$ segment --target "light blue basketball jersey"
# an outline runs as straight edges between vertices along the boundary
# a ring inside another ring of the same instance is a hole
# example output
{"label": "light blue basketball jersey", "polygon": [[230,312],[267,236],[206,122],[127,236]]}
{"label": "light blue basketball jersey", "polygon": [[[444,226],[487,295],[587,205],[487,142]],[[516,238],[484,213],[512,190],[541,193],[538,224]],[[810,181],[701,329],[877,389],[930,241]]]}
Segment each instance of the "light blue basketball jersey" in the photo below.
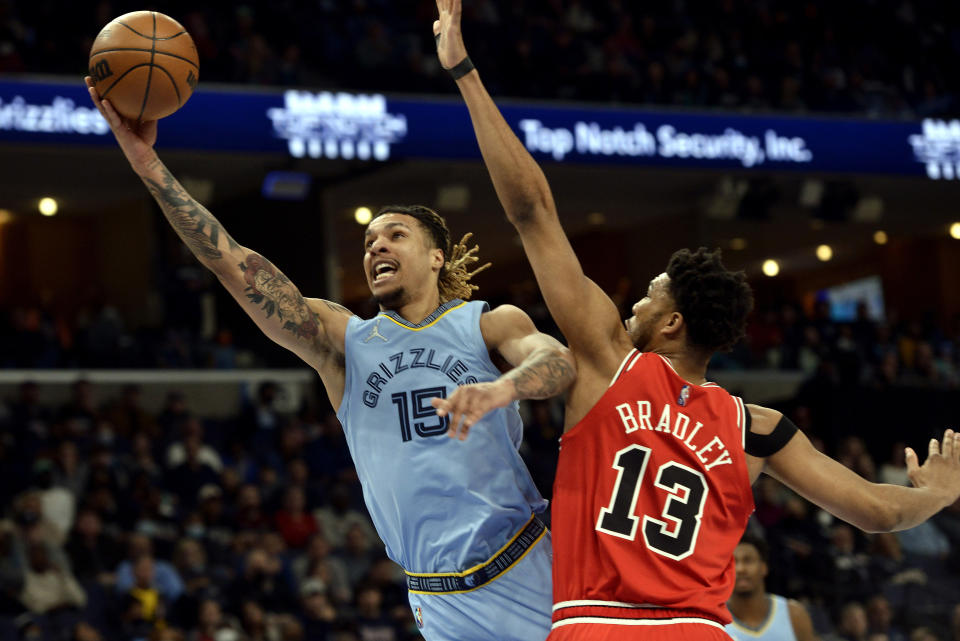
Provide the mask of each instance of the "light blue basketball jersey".
{"label": "light blue basketball jersey", "polygon": [[480,315],[489,309],[486,302],[451,300],[415,326],[389,310],[369,320],[350,318],[345,335],[345,391],[338,413],[363,489],[366,504],[389,557],[411,573],[459,572],[488,560],[522,528],[532,513],[542,512],[546,506],[518,452],[523,430],[516,403],[491,413],[472,426],[465,442],[447,437],[447,419],[438,417],[430,402],[433,397],[450,395],[459,385],[496,380],[501,375],[490,359],[479,327]]}
{"label": "light blue basketball jersey", "polygon": [[727,633],[736,641],[797,641],[792,626],[787,599],[781,596],[769,594],[770,608],[766,621],[756,629],[748,626],[733,616],[733,622],[726,626]]}

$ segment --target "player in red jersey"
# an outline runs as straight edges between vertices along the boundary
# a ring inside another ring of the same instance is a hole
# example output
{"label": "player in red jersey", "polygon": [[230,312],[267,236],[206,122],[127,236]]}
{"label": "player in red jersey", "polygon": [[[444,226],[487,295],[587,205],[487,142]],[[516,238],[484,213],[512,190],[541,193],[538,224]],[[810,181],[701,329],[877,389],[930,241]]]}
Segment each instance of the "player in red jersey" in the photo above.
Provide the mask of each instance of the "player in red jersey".
{"label": "player in red jersey", "polygon": [[[652,280],[646,296],[632,307],[632,316],[622,324],[613,301],[585,275],[559,221],[549,187],[543,173],[498,111],[468,59],[460,31],[461,0],[437,0],[441,18],[434,26],[442,66],[453,71],[467,105],[485,162],[507,215],[517,229],[548,306],[577,360],[578,376],[567,397],[565,424],[553,500],[554,606],[552,640],[729,640],[722,626],[731,620],[725,605],[733,589],[735,574],[733,553],[753,509],[751,484],[763,470],[829,512],[867,531],[891,531],[913,527],[960,497],[960,434],[947,430],[941,443],[932,438],[927,459],[921,467],[913,450],[907,450],[907,466],[914,488],[870,483],[820,452],[780,412],[745,403],[704,379],[711,354],[731,347],[742,335],[753,297],[743,275],[725,270],[716,251],[675,252],[664,272]],[[495,404],[489,388],[465,385],[447,399],[434,399],[439,414],[450,414],[452,432],[466,429]]]}

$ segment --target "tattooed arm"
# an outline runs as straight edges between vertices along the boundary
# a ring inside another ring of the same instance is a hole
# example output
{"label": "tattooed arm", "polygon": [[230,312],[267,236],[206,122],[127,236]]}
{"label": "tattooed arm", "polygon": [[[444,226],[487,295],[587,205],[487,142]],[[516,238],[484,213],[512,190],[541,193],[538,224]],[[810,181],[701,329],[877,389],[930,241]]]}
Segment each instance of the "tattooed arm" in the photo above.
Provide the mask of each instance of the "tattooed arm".
{"label": "tattooed arm", "polygon": [[313,300],[308,302],[293,283],[267,259],[237,243],[210,212],[190,196],[159,159],[153,147],[157,130],[155,121],[139,122],[122,119],[107,101],[102,101],[87,79],[91,98],[109,124],[124,154],[157,202],[174,230],[203,265],[209,268],[267,336],[298,355],[321,374],[333,404],[338,406],[342,391],[342,358],[345,327],[351,314],[344,307],[325,301]]}
{"label": "tattooed arm", "polygon": [[521,399],[544,399],[563,393],[574,381],[576,370],[571,352],[555,339],[538,331],[528,315],[518,308],[510,305],[503,305],[481,316],[480,327],[488,349],[497,351],[513,368],[495,381],[461,386],[446,399],[433,399],[432,403],[440,416],[450,415],[450,436],[465,439],[470,426],[489,412]]}

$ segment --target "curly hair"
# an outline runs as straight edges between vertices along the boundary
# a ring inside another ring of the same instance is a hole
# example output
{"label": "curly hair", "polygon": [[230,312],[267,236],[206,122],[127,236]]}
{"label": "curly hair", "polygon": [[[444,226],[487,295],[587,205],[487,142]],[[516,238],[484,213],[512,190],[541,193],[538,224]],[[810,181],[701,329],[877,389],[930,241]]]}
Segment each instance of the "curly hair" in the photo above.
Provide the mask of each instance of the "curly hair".
{"label": "curly hair", "polygon": [[432,246],[443,251],[445,261],[440,271],[438,285],[442,303],[456,298],[468,300],[478,287],[469,282],[472,277],[490,267],[492,263],[487,263],[471,271],[467,269],[480,259],[475,254],[480,248],[476,245],[468,250],[466,245],[472,234],[468,232],[456,245],[451,245],[449,229],[444,218],[428,207],[417,205],[388,205],[380,208],[374,218],[390,213],[404,214],[415,218],[427,232],[432,242]]}
{"label": "curly hair", "polygon": [[675,252],[669,260],[666,272],[670,279],[670,292],[687,327],[687,336],[692,345],[707,352],[728,351],[744,336],[747,317],[753,308],[753,296],[743,271],[731,272],[722,265],[720,248],[712,251],[702,247],[695,251],[684,249]]}
{"label": "curly hair", "polygon": [[769,552],[768,545],[764,539],[754,534],[748,532],[744,534],[738,544],[739,545],[751,545],[756,549],[760,557],[764,562],[768,562]]}

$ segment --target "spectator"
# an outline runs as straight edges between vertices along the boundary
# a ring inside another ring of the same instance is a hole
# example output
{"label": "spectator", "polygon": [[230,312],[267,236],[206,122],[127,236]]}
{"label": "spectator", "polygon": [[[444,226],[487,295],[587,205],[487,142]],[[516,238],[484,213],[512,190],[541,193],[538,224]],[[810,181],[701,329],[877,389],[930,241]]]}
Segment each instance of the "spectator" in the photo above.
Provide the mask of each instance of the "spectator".
{"label": "spectator", "polygon": [[169,604],[157,587],[156,573],[154,560],[150,554],[143,554],[134,560],[132,567],[133,585],[128,593],[140,603],[140,615],[143,620],[151,624],[154,629],[162,628],[166,625],[165,621]]}
{"label": "spectator", "polygon": [[63,488],[70,492],[74,500],[80,497],[86,485],[89,471],[86,462],[81,459],[79,449],[75,441],[66,440],[61,442],[57,448],[54,464],[52,482],[53,486]]}
{"label": "spectator", "polygon": [[338,548],[345,545],[347,532],[355,526],[359,527],[368,539],[375,539],[376,535],[369,518],[351,506],[350,492],[346,484],[338,484],[331,489],[329,496],[329,505],[316,510],[315,516],[320,528],[324,533],[332,546]]}
{"label": "spectator", "polygon": [[310,578],[303,583],[300,591],[301,619],[306,639],[324,639],[328,637],[333,623],[337,617],[337,612],[329,600],[324,582],[318,578]]}
{"label": "spectator", "polygon": [[370,585],[359,587],[356,594],[357,629],[360,639],[364,641],[399,641],[402,637],[402,631],[395,621],[391,620],[383,610],[382,606],[383,596],[379,589]]}
{"label": "spectator", "polygon": [[12,524],[6,521],[0,521],[0,616],[10,616],[21,612],[20,596],[24,587],[25,575],[25,563],[22,552],[22,542],[18,540],[18,535]]}
{"label": "spectator", "polygon": [[372,565],[379,555],[374,551],[371,540],[367,536],[365,528],[359,524],[355,524],[347,531],[344,546],[336,551],[336,557],[342,561],[346,569],[348,578],[351,584],[356,585],[364,578]]}
{"label": "spectator", "polygon": [[200,421],[194,417],[184,418],[180,424],[181,440],[171,444],[167,450],[166,459],[166,465],[170,468],[175,468],[186,462],[188,457],[187,453],[189,449],[196,449],[196,458],[202,463],[209,467],[218,474],[223,470],[223,464],[218,452],[204,442],[204,430]]}
{"label": "spectator", "polygon": [[96,425],[100,419],[100,415],[95,406],[93,391],[93,387],[90,382],[82,379],[75,382],[72,386],[70,400],[62,405],[58,413],[58,421],[64,422],[68,436],[83,437],[92,434]]}
{"label": "spectator", "polygon": [[258,487],[250,483],[241,487],[238,493],[234,517],[238,530],[257,530],[266,528],[269,522],[263,511],[260,491]]}
{"label": "spectator", "polygon": [[184,449],[185,457],[182,463],[170,468],[165,477],[165,486],[177,496],[181,509],[190,510],[196,506],[197,490],[207,484],[216,484],[218,480],[218,475],[215,469],[201,458],[203,444],[196,436],[184,440]]}
{"label": "spectator", "polygon": [[296,591],[292,577],[277,554],[271,554],[262,546],[257,546],[248,552],[232,588],[231,593],[235,600],[252,599],[270,611],[288,611],[295,602]]}
{"label": "spectator", "polygon": [[24,584],[20,598],[26,608],[36,614],[42,614],[62,609],[83,608],[86,603],[86,594],[68,568],[64,563],[52,561],[50,551],[43,541],[34,541],[27,544],[27,556],[28,560],[24,580]]}
{"label": "spectator", "polygon": [[154,438],[159,435],[157,421],[142,407],[142,391],[140,386],[136,384],[128,384],[123,386],[120,398],[112,402],[104,412],[104,417],[114,428],[119,436],[126,438],[142,433]]}
{"label": "spectator", "polygon": [[[137,561],[143,557],[147,557],[151,560],[150,587],[155,588],[166,604],[172,604],[176,602],[184,590],[183,582],[173,566],[168,561],[155,559],[153,552],[153,545],[150,538],[141,534],[134,534],[129,537],[127,559],[121,562],[116,570],[115,589],[120,594],[128,593],[134,588],[136,581],[134,566]],[[141,576],[146,576],[148,568],[144,565]]]}
{"label": "spectator", "polygon": [[54,486],[54,463],[48,459],[38,459],[34,464],[33,486],[39,496],[40,506],[43,517],[56,531],[55,536],[59,542],[65,541],[68,534],[73,525],[76,509],[76,497],[67,489],[62,487]]}
{"label": "spectator", "polygon": [[888,641],[907,641],[906,637],[901,630],[893,626],[893,616],[889,600],[883,594],[875,594],[868,599],[866,605],[866,610],[869,630],[871,634],[881,634],[885,636]]}
{"label": "spectator", "polygon": [[868,633],[868,625],[866,612],[862,604],[855,602],[849,602],[842,608],[838,624],[837,631],[840,637],[844,641],[867,641]]}
{"label": "spectator", "polygon": [[306,496],[304,489],[295,485],[287,488],[284,494],[283,507],[274,516],[274,525],[283,537],[288,546],[299,549],[305,547],[311,536],[318,531],[318,527],[313,515],[307,511]]}
{"label": "spectator", "polygon": [[[219,602],[213,599],[205,599],[199,603],[196,628],[187,636],[188,641],[233,641],[240,638],[240,625],[230,617],[224,614]],[[322,637],[315,637],[321,640]]]}
{"label": "spectator", "polygon": [[345,604],[352,601],[352,588],[347,573],[346,567],[341,559],[331,556],[331,546],[322,532],[318,532],[311,537],[305,554],[301,555],[293,562],[292,569],[299,582],[302,591],[306,581],[313,579],[319,579],[324,585],[331,599],[338,604]]}
{"label": "spectator", "polygon": [[83,583],[96,582],[105,586],[112,586],[114,579],[113,571],[120,561],[116,539],[103,531],[102,521],[98,513],[88,507],[80,511],[66,546],[66,550],[77,578]]}

